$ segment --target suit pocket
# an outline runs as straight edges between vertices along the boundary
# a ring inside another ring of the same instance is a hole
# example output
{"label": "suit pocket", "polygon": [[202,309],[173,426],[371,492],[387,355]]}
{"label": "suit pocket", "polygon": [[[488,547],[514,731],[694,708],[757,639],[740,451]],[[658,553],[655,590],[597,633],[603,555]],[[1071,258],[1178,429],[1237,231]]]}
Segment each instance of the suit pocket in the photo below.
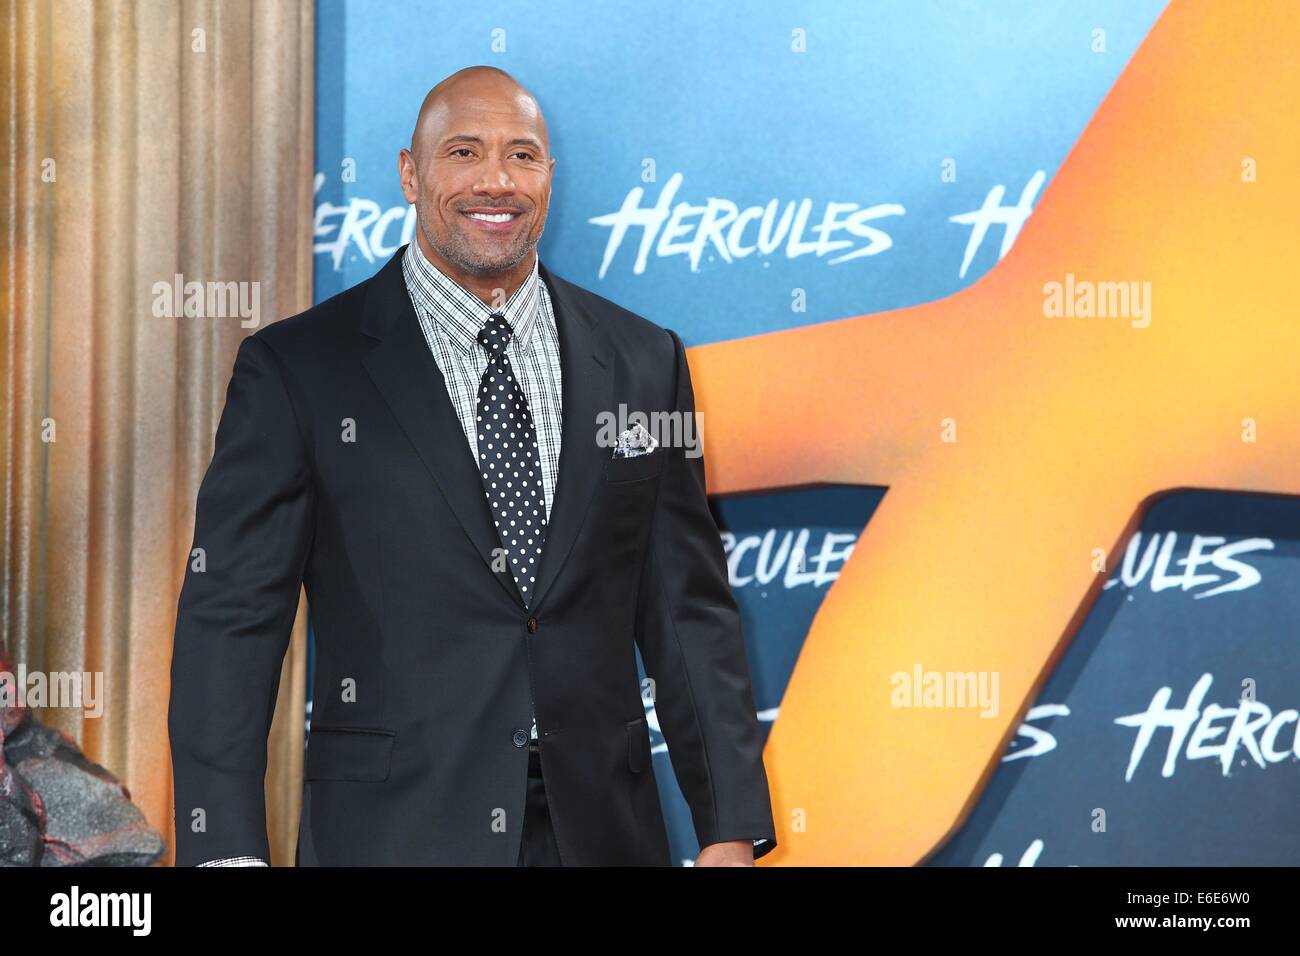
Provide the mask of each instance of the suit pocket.
{"label": "suit pocket", "polygon": [[316,727],[311,729],[308,738],[304,772],[304,778],[308,780],[341,780],[378,782],[388,779],[395,736],[391,731],[358,728]]}
{"label": "suit pocket", "polygon": [[648,726],[645,716],[626,723],[628,767],[634,773],[642,773],[648,768],[651,758],[651,747]]}
{"label": "suit pocket", "polygon": [[652,478],[658,475],[662,469],[665,454],[661,448],[650,453],[628,458],[609,458],[606,462],[604,472],[604,480],[611,483],[630,482]]}

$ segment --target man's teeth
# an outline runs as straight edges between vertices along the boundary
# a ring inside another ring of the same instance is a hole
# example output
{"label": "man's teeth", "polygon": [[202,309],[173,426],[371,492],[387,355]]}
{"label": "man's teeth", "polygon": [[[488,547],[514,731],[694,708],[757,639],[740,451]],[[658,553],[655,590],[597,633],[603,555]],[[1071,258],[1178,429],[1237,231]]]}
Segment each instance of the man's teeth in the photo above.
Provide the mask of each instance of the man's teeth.
{"label": "man's teeth", "polygon": [[500,223],[510,221],[517,217],[518,213],[504,213],[491,215],[472,212],[466,214],[471,218],[473,218],[488,222]]}

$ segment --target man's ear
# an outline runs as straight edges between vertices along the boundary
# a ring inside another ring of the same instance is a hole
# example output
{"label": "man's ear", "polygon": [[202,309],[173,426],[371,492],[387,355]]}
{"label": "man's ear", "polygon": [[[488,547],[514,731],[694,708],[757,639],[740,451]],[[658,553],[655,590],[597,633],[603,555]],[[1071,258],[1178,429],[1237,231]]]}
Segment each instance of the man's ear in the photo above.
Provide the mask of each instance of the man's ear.
{"label": "man's ear", "polygon": [[399,150],[398,160],[400,185],[407,203],[416,203],[418,193],[417,186],[417,170],[414,156],[409,149],[403,148]]}

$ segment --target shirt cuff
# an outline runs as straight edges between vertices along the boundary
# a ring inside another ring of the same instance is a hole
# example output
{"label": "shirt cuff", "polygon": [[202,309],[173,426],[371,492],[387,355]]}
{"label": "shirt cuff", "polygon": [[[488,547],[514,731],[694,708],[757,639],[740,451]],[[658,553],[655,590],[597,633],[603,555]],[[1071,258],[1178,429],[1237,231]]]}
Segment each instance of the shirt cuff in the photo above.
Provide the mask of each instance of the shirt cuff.
{"label": "shirt cuff", "polygon": [[265,867],[269,865],[259,858],[248,856],[239,856],[241,857],[223,858],[198,864],[196,866],[205,867],[253,867],[260,866]]}

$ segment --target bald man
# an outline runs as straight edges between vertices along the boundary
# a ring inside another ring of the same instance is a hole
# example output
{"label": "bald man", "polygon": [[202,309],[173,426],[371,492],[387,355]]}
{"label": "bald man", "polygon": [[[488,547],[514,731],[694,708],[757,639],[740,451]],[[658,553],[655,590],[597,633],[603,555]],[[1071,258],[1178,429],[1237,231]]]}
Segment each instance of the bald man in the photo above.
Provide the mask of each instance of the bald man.
{"label": "bald man", "polygon": [[[194,542],[178,604],[169,723],[174,767],[178,865],[264,865],[269,856],[263,793],[267,737],[301,585],[306,589],[316,641],[313,704],[297,852],[298,865],[669,865],[669,847],[652,765],[649,720],[658,721],[701,848],[695,865],[748,865],[777,845],[739,614],[707,500],[689,367],[679,336],[553,274],[538,258],[556,163],[538,100],[501,69],[475,66],[447,77],[428,93],[398,167],[403,195],[417,208],[417,236],[369,280],[241,341],[211,459],[197,497]],[[648,678],[639,681],[637,647]]]}

